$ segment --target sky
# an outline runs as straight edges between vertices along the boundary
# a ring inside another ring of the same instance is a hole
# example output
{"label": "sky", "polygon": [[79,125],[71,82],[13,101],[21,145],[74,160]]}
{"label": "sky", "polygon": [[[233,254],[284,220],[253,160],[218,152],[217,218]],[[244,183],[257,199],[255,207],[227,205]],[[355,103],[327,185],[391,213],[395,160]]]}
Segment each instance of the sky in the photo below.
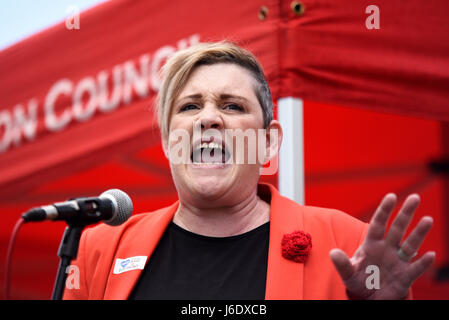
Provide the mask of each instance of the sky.
{"label": "sky", "polygon": [[34,34],[55,24],[66,20],[70,13],[70,6],[76,6],[81,11],[106,1],[108,0],[0,0],[0,50],[4,49]]}

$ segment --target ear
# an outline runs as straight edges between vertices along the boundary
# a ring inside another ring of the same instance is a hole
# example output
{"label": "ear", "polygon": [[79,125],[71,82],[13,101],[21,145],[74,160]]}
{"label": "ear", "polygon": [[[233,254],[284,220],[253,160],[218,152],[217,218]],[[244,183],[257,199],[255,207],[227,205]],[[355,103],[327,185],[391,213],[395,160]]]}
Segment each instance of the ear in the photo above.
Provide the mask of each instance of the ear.
{"label": "ear", "polygon": [[164,154],[167,159],[169,159],[169,153],[168,142],[168,138],[166,137],[161,137],[162,146],[164,153]]}
{"label": "ear", "polygon": [[282,128],[278,120],[272,120],[269,125],[266,129],[266,138],[265,161],[265,165],[269,161],[273,159],[278,156],[282,141],[283,137],[283,133]]}

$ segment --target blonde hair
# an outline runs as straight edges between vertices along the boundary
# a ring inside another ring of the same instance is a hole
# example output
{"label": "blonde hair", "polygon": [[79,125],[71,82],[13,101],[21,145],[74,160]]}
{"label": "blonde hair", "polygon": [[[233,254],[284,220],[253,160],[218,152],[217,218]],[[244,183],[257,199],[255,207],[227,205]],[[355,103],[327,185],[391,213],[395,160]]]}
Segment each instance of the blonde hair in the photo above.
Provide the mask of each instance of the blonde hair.
{"label": "blonde hair", "polygon": [[161,70],[162,81],[156,102],[156,108],[158,119],[158,124],[160,128],[162,137],[168,137],[170,114],[175,99],[179,94],[195,68],[201,65],[210,65],[218,63],[232,63],[241,66],[249,71],[256,81],[255,90],[256,95],[261,106],[264,120],[264,126],[266,129],[273,118],[273,104],[269,87],[263,72],[262,68],[254,56],[248,51],[229,41],[222,41],[214,43],[200,43],[179,51],[172,55],[167,61]]}

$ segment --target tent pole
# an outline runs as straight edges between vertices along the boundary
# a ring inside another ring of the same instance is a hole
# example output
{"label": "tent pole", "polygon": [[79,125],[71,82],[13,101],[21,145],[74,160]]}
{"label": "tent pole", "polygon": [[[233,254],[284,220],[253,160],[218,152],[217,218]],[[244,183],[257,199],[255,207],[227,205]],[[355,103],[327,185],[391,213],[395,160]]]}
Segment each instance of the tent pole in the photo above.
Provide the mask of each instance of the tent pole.
{"label": "tent pole", "polygon": [[304,166],[304,151],[303,116],[303,100],[298,98],[288,97],[278,99],[278,118],[283,130],[283,140],[279,155],[278,184],[280,194],[289,198],[300,204],[305,205]]}
{"label": "tent pole", "polygon": [[447,165],[449,161],[449,123],[445,122],[441,122],[441,134],[443,150],[443,162],[446,168],[441,175],[442,181],[442,195],[443,207],[442,222],[444,226],[442,227],[443,233],[445,237],[444,242],[445,244],[444,249],[442,266],[440,268],[437,273],[437,279],[444,281],[449,281],[449,200],[448,196],[449,192],[449,175],[447,169]]}

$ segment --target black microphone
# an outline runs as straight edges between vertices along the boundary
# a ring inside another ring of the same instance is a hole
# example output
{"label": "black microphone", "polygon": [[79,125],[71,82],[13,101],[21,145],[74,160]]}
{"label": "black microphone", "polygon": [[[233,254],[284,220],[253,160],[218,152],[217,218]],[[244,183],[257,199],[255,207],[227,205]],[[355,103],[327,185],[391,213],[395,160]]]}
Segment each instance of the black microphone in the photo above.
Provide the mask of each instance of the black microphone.
{"label": "black microphone", "polygon": [[87,225],[96,223],[105,220],[104,223],[113,226],[119,225],[126,221],[131,216],[133,209],[133,205],[129,196],[124,192],[118,189],[110,189],[101,194],[99,197],[88,197],[78,198],[45,206],[34,208],[23,214],[22,217],[25,222],[35,222],[47,220],[61,220],[80,225]]}

